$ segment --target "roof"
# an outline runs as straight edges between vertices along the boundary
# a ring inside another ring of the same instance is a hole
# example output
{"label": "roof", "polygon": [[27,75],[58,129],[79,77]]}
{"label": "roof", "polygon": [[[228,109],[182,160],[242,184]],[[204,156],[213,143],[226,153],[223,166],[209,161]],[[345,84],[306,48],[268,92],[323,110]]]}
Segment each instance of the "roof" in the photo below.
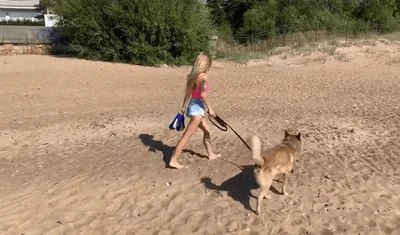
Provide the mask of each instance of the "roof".
{"label": "roof", "polygon": [[0,3],[0,10],[1,8],[14,9],[36,9],[40,2],[40,0],[1,0]]}

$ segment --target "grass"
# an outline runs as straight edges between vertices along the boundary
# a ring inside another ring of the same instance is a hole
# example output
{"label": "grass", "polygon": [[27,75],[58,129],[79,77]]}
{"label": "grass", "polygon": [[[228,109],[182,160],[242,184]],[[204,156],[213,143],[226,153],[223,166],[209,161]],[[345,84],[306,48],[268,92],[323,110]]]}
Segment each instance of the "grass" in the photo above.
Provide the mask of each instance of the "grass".
{"label": "grass", "polygon": [[391,33],[383,35],[383,39],[384,38],[391,41],[400,41],[400,32],[393,32],[395,33]]}
{"label": "grass", "polygon": [[217,59],[224,59],[229,61],[233,61],[237,62],[241,64],[245,64],[252,60],[263,59],[265,58],[265,55],[263,53],[259,52],[229,52],[231,53],[226,52],[224,53],[218,52],[216,56]]}
{"label": "grass", "polygon": [[282,47],[271,48],[267,42],[258,42],[250,45],[243,45],[235,43],[233,44],[228,44],[223,41],[219,41],[216,45],[216,59],[223,59],[240,63],[245,64],[251,60],[264,59],[269,56],[275,55],[279,55],[283,53],[289,49]]}
{"label": "grass", "polygon": [[334,55],[335,52],[338,47],[338,45],[332,45],[322,44],[321,47],[318,48],[318,52],[319,51],[323,53],[325,53],[329,55]]}
{"label": "grass", "polygon": [[334,56],[334,59],[344,62],[349,62],[350,60],[350,59],[346,54],[339,52],[335,52],[333,58]]}

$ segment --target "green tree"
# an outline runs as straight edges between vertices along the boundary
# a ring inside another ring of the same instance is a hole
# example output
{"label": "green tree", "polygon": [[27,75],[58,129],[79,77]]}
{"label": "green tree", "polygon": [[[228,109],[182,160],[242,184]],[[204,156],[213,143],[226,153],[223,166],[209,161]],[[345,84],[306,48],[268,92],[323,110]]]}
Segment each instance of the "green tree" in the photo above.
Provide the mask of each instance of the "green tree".
{"label": "green tree", "polygon": [[233,33],[229,23],[228,22],[226,16],[225,7],[226,9],[226,1],[224,0],[207,0],[207,7],[209,8],[212,21],[218,30],[218,34],[219,38],[225,41],[225,42],[232,43],[233,39],[232,35]]}
{"label": "green tree", "polygon": [[295,6],[290,6],[283,8],[281,13],[279,16],[279,24],[286,27],[288,33],[289,32],[294,32],[302,28],[304,24],[304,20],[302,16],[300,14],[298,10]]}
{"label": "green tree", "polygon": [[270,0],[269,2],[256,4],[253,8],[245,12],[243,17],[244,21],[243,26],[240,31],[243,34],[250,34],[259,33],[264,31],[267,38],[272,35],[270,31],[275,29],[278,15],[279,15],[278,8],[278,2],[275,0]]}
{"label": "green tree", "polygon": [[226,6],[225,8],[227,20],[228,20],[232,28],[233,32],[237,32],[243,25],[244,21],[244,15],[246,11],[250,9],[255,5],[258,3],[262,3],[267,1],[269,0],[226,0]]}
{"label": "green tree", "polygon": [[400,0],[396,0],[395,3],[396,1],[396,8],[395,15],[396,17],[400,17],[399,15],[400,13]]}
{"label": "green tree", "polygon": [[61,32],[67,39],[72,49],[79,57],[96,60],[119,62],[124,62],[143,65],[156,65],[164,63],[171,64],[185,64],[191,62],[200,51],[210,52],[210,36],[214,33],[208,10],[204,4],[197,0],[112,0],[59,0],[54,3],[54,12],[61,16]]}
{"label": "green tree", "polygon": [[[275,2],[272,0],[226,0],[223,5],[221,0],[209,0],[212,1],[217,1],[224,6],[225,16],[234,33],[257,33],[269,29],[273,26],[282,28],[283,25],[289,32],[313,30],[317,28],[321,30],[333,31],[342,30],[346,27],[352,32],[356,32],[370,30],[372,24],[377,30],[384,31],[391,31],[400,29],[400,0],[280,0]],[[216,12],[219,16],[217,17],[222,17],[221,12]]]}
{"label": "green tree", "polygon": [[383,32],[398,30],[400,25],[400,22],[398,14],[396,14],[397,10],[397,4],[396,0],[370,0],[366,1],[361,1],[359,5],[355,10],[353,14],[355,18],[361,19],[372,26],[377,30]]}
{"label": "green tree", "polygon": [[226,21],[225,4],[226,3],[225,0],[207,0],[207,6],[210,10],[210,15],[214,22],[217,27],[221,27]]}

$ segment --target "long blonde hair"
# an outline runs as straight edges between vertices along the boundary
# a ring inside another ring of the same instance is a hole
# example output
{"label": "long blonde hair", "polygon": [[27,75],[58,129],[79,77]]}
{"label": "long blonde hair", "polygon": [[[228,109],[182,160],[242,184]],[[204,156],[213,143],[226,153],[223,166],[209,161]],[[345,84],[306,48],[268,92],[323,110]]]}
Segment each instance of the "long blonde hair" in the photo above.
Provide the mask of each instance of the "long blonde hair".
{"label": "long blonde hair", "polygon": [[196,82],[200,74],[203,73],[207,72],[210,68],[212,64],[211,58],[205,53],[200,53],[197,57],[192,68],[191,72],[187,75],[186,90],[186,97],[190,98],[191,94],[191,92],[195,90],[196,88]]}

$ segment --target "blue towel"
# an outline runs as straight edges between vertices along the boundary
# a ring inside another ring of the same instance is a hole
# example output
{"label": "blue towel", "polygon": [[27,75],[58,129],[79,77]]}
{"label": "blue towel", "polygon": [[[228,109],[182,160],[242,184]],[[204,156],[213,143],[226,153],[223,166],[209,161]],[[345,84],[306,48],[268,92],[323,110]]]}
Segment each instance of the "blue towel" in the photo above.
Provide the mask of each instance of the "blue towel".
{"label": "blue towel", "polygon": [[178,113],[174,119],[169,126],[169,127],[171,130],[176,129],[177,131],[181,131],[185,129],[185,125],[184,120],[185,119],[183,114]]}

